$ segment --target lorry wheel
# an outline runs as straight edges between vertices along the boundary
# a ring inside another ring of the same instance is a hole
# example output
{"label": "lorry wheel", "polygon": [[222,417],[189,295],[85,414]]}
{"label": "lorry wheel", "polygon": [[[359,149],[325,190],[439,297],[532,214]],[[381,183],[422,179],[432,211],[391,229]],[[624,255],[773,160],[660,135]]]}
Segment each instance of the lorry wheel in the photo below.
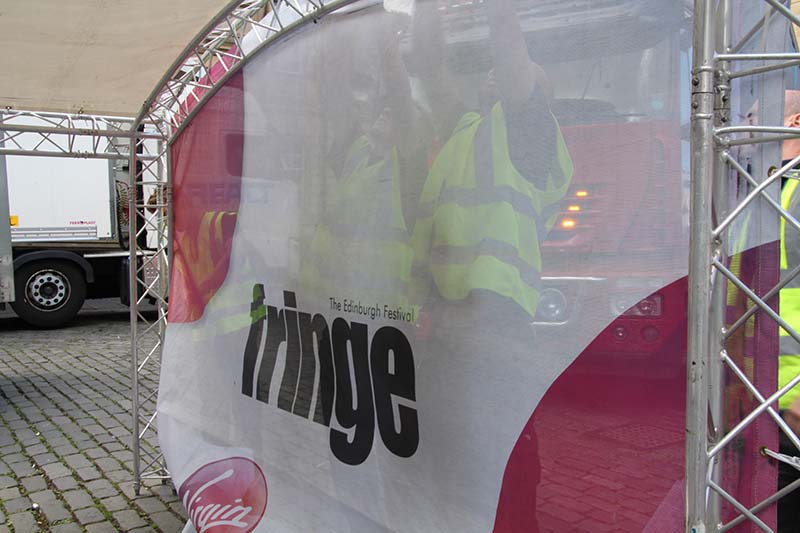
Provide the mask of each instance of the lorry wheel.
{"label": "lorry wheel", "polygon": [[72,319],[78,312],[82,306],[86,296],[86,284],[83,274],[78,266],[64,261],[37,261],[22,265],[15,273],[15,302],[10,305],[20,318],[31,325],[42,328],[55,328]]}

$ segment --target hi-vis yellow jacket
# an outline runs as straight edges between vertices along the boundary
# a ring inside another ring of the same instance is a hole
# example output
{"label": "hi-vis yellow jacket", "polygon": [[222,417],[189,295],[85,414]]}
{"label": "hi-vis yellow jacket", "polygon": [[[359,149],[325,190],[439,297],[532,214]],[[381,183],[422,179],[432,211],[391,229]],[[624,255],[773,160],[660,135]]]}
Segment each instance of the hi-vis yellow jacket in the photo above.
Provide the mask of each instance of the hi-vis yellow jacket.
{"label": "hi-vis yellow jacket", "polygon": [[[434,162],[421,194],[419,211],[412,238],[414,253],[414,301],[423,302],[432,286],[447,300],[464,300],[474,289],[484,289],[512,300],[530,315],[534,317],[539,298],[541,265],[540,242],[556,220],[552,209],[565,195],[573,175],[573,165],[561,132],[557,125],[556,156],[544,189],[540,189],[518,172],[510,157],[505,115],[501,103],[496,103],[486,119],[473,111],[463,116]],[[485,142],[475,142],[479,128],[487,119],[489,131]]]}
{"label": "hi-vis yellow jacket", "polygon": [[[779,388],[784,386],[800,373],[800,344],[791,337],[782,327],[780,333],[780,351],[778,375]],[[800,232],[791,227],[787,230],[785,220],[781,218],[781,241],[780,256],[781,278],[785,278],[789,272],[800,264]],[[780,290],[780,316],[796,331],[800,332],[800,277],[797,277]],[[800,195],[796,193],[798,186],[798,181],[790,178],[784,186],[781,195],[781,202],[783,209],[795,216],[800,215]],[[787,409],[800,393],[800,384],[779,399],[779,409]]]}
{"label": "hi-vis yellow jacket", "polygon": [[352,146],[347,156],[342,179],[333,194],[325,212],[320,220],[301,268],[301,283],[320,297],[358,298],[365,304],[379,304],[402,305],[406,302],[411,270],[411,251],[408,232],[401,205],[397,150],[393,149],[382,159],[371,159],[372,149],[366,136],[362,136]]}

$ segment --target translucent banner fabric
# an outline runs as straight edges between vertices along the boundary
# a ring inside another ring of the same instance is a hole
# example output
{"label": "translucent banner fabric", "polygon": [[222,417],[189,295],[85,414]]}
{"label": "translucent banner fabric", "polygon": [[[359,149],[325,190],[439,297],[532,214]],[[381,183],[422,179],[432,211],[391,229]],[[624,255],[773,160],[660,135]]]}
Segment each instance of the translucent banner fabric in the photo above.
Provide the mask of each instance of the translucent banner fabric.
{"label": "translucent banner fabric", "polygon": [[174,268],[159,400],[159,434],[171,474],[196,528],[208,531],[672,531],[682,527],[682,502],[688,182],[685,177],[685,86],[689,71],[684,35],[690,24],[681,2],[622,0],[603,3],[494,0],[490,3],[354,3],[299,29],[259,54],[204,106],[171,148],[175,193]]}

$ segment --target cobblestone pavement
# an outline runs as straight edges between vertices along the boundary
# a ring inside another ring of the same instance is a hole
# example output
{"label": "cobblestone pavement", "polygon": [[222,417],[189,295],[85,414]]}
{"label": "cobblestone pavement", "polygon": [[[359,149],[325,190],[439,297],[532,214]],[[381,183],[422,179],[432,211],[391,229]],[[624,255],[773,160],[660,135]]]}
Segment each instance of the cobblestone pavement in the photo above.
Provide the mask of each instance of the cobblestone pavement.
{"label": "cobblestone pavement", "polygon": [[49,531],[56,533],[78,532],[155,531],[180,532],[185,522],[184,509],[169,484],[146,481],[139,496],[133,493],[130,442],[130,379],[128,310],[115,302],[89,302],[76,320],[62,330],[42,331],[31,329],[8,311],[0,312],[0,533],[11,531],[18,533]]}

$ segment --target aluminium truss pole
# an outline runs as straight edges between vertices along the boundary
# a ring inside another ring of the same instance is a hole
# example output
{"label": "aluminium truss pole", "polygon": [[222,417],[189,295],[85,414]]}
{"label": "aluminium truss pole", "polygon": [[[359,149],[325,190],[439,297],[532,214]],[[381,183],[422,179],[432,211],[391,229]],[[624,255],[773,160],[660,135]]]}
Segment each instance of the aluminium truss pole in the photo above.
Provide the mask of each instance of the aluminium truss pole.
{"label": "aluminium truss pole", "polygon": [[[709,433],[708,441],[712,446],[718,442],[723,432],[723,393],[724,371],[722,359],[718,355],[723,349],[723,330],[725,326],[726,298],[727,281],[718,272],[714,271],[711,277],[711,300],[708,361],[709,413],[710,419],[707,426]],[[727,152],[723,143],[717,143],[715,147],[715,161],[711,212],[712,224],[716,225],[728,216],[728,176],[729,168],[725,159]],[[715,66],[715,111],[714,126],[720,128],[729,126],[731,105],[730,96],[729,61],[719,61]],[[716,49],[721,52],[727,52],[731,46],[731,0],[721,0],[718,6],[716,37]],[[706,489],[708,496],[706,524],[717,525],[721,520],[721,499]],[[714,257],[724,264],[727,260],[727,250],[724,240],[728,232],[724,232],[712,242]],[[721,457],[718,455],[710,459],[708,466],[708,480],[720,485],[721,481]]]}
{"label": "aluminium truss pole", "polygon": [[[7,176],[5,160],[5,156],[0,153],[0,306],[6,303],[14,300],[14,276],[10,224],[9,200],[7,182]],[[2,138],[0,138],[0,149],[4,144]],[[3,116],[0,112],[0,124],[3,120]]]}
{"label": "aluminium truss pole", "polygon": [[[129,211],[129,231],[128,235],[129,251],[129,263],[128,268],[130,324],[131,364],[131,433],[132,439],[131,446],[133,457],[133,486],[135,494],[139,494],[141,479],[139,425],[139,411],[138,348],[138,282],[137,239],[138,235],[137,186],[138,176],[137,167],[138,163],[137,154],[139,140],[135,135],[131,137],[130,148],[130,158],[129,169],[130,185],[128,195]],[[137,127],[134,132],[138,131]]]}
{"label": "aluminium truss pole", "polygon": [[691,116],[691,197],[690,225],[691,229],[688,284],[689,288],[687,373],[686,456],[686,523],[686,532],[705,533],[707,521],[706,507],[707,467],[707,433],[709,385],[707,368],[710,336],[708,315],[711,302],[711,190],[714,173],[714,94],[715,2],[711,0],[694,0],[694,44],[693,48]]}

